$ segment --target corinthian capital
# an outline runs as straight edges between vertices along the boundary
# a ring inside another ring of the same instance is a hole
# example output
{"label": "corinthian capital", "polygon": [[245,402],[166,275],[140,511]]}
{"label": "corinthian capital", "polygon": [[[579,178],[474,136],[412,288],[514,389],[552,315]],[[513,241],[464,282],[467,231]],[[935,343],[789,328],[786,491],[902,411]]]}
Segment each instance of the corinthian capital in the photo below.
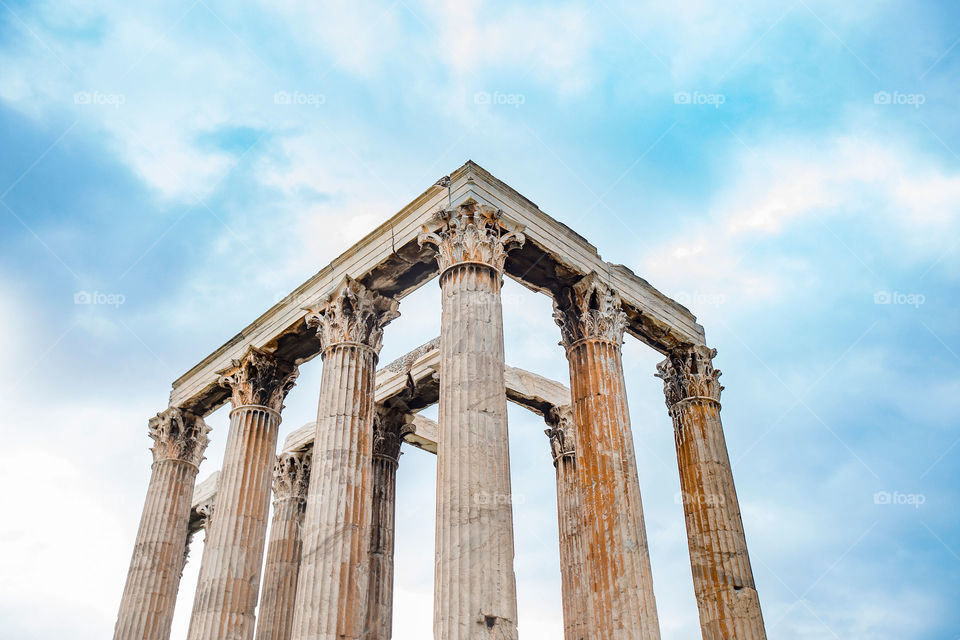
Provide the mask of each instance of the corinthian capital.
{"label": "corinthian capital", "polygon": [[171,407],[149,420],[148,433],[155,443],[151,449],[155,462],[168,459],[184,461],[197,467],[204,458],[203,454],[209,441],[208,434],[210,429],[200,416],[176,407]]}
{"label": "corinthian capital", "polygon": [[405,436],[415,430],[410,422],[411,415],[406,412],[377,405],[374,421],[373,455],[388,458],[396,462],[399,458],[401,445]]}
{"label": "corinthian capital", "polygon": [[306,499],[309,484],[311,460],[311,452],[297,452],[293,453],[283,453],[277,456],[274,468],[273,487],[275,499],[280,500],[291,498]]}
{"label": "corinthian capital", "polygon": [[235,408],[247,405],[258,405],[265,406],[278,412],[283,408],[283,402],[288,392],[293,388],[299,373],[297,365],[287,360],[283,359],[251,346],[241,359],[232,361],[231,367],[220,372],[219,384],[232,390],[232,403]]}
{"label": "corinthian capital", "polygon": [[476,203],[469,203],[452,210],[441,210],[431,222],[423,227],[418,239],[419,245],[430,244],[436,247],[438,263],[441,271],[460,263],[483,263],[499,271],[503,270],[507,252],[524,244],[525,236],[520,231],[508,229],[501,218],[501,212],[493,207]]}
{"label": "corinthian capital", "polygon": [[556,463],[561,457],[573,456],[575,451],[574,441],[575,435],[575,426],[573,408],[569,405],[552,408],[545,417],[546,421],[549,426],[544,432],[550,439],[553,458]]}
{"label": "corinthian capital", "polygon": [[383,326],[399,316],[398,303],[395,299],[386,297],[368,289],[359,282],[347,276],[344,280],[325,301],[316,307],[308,309],[306,322],[309,327],[315,328],[325,348],[343,342],[365,344],[378,353],[382,345]]}
{"label": "corinthian capital", "polygon": [[578,341],[588,339],[605,340],[621,344],[626,324],[626,315],[623,311],[619,294],[600,280],[596,272],[585,276],[572,287],[565,290],[554,302],[554,318],[561,330],[562,340],[561,344],[568,348]]}
{"label": "corinthian capital", "polygon": [[713,367],[712,358],[716,356],[717,350],[702,346],[691,346],[674,349],[665,360],[658,364],[656,376],[663,380],[666,405],[671,409],[680,401],[691,398],[707,399],[719,402],[722,387],[718,379],[722,372]]}

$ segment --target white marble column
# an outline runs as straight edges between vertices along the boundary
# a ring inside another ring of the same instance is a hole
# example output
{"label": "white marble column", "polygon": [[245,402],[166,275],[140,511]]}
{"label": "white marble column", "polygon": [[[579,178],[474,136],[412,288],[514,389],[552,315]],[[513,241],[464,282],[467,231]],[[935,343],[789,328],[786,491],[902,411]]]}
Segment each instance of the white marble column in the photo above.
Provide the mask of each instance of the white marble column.
{"label": "white marble column", "polygon": [[590,640],[587,631],[587,601],[588,591],[584,583],[583,568],[581,493],[576,474],[575,424],[571,405],[553,408],[545,418],[550,426],[545,432],[550,438],[557,483],[558,524],[562,589],[562,601],[564,621],[564,640]]}
{"label": "white marble column", "polygon": [[257,617],[256,640],[287,640],[291,637],[298,575],[301,561],[302,539],[302,525],[306,504],[310,472],[311,452],[307,451],[278,455],[274,470],[273,486],[274,498],[273,504],[274,514],[271,524],[264,573],[263,587]]}
{"label": "white marble column", "polygon": [[368,640],[390,640],[392,636],[396,491],[396,476],[403,438],[406,433],[413,432],[409,422],[412,416],[402,411],[378,407],[375,419],[372,464],[372,515],[370,545],[370,560],[367,617]]}
{"label": "white marble column", "polygon": [[660,636],[637,470],[623,371],[621,348],[626,320],[618,295],[595,274],[589,274],[555,300],[555,317],[560,329],[570,368],[571,392],[576,427],[575,446],[577,456],[576,475],[582,489],[581,500],[583,524],[584,574],[589,593],[588,637],[592,640],[658,640]]}
{"label": "white marble column", "polygon": [[702,345],[674,350],[658,367],[657,376],[663,379],[667,406],[673,421],[693,579],[704,640],[766,640],[766,635],[760,605],[747,549],[742,520],[720,417],[720,371],[713,368],[712,360],[717,352]]}
{"label": "white marble column", "polygon": [[523,243],[524,235],[507,229],[497,209],[469,203],[451,211],[444,211],[420,233],[420,243],[434,245],[441,271],[442,307],[440,357],[439,443],[438,452],[434,635],[436,640],[517,639],[517,615],[513,525],[504,370],[503,328],[501,298],[502,273],[507,251]]}
{"label": "white marble column", "polygon": [[208,529],[188,636],[188,640],[250,640],[254,634],[254,618],[260,583],[270,498],[271,481],[283,400],[294,384],[298,373],[296,365],[251,347],[244,356],[221,374],[220,383],[232,390],[231,421],[219,484],[215,515]]}
{"label": "white marble column", "polygon": [[114,633],[114,640],[168,640],[188,542],[188,525],[195,479],[207,445],[209,429],[200,417],[172,406],[149,421],[149,436],[154,440],[152,473]]}
{"label": "white marble column", "polygon": [[375,372],[384,325],[397,316],[397,302],[367,289],[359,282],[347,277],[326,300],[307,315],[307,324],[317,328],[322,342],[324,360],[310,486],[304,523],[302,559],[298,583],[292,637],[296,640],[359,640],[366,637],[366,605],[369,583],[369,550],[372,513],[372,466]]}

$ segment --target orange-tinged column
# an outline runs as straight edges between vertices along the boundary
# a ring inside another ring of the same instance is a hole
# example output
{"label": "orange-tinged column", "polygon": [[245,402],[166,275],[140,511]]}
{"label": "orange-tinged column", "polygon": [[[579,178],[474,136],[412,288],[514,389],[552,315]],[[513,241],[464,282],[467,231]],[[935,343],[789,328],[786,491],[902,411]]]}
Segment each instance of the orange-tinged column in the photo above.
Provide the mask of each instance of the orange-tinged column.
{"label": "orange-tinged column", "polygon": [[766,635],[760,605],[747,549],[742,520],[720,417],[720,371],[713,368],[712,361],[717,352],[702,345],[674,350],[658,367],[657,376],[663,379],[666,401],[674,426],[683,501],[693,579],[704,640],[766,640]]}
{"label": "orange-tinged column", "polygon": [[638,477],[622,366],[621,347],[626,322],[618,294],[600,280],[598,274],[590,274],[560,294],[555,302],[555,318],[560,327],[570,369],[571,393],[576,428],[575,445],[577,455],[576,476],[580,486],[583,523],[584,574],[588,591],[588,637],[592,640],[657,640],[660,636]]}

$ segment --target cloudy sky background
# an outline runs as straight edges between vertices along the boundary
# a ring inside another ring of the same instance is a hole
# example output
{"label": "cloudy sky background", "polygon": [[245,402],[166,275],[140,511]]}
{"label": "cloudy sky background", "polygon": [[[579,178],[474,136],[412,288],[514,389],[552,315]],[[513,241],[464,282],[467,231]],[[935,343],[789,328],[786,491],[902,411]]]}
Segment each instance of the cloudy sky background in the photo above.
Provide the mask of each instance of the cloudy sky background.
{"label": "cloudy sky background", "polygon": [[[154,3],[0,2],[0,379],[4,418],[0,423],[0,621],[8,638],[105,638],[112,630],[149,475],[147,418],[166,407],[170,382],[442,176],[471,158],[591,240],[609,261],[625,264],[697,313],[724,373],[724,422],[756,578],[770,638],[954,639],[960,627],[960,536],[957,467],[960,456],[960,314],[957,310],[960,230],[960,11],[950,2],[746,2],[730,9],[705,1],[520,3],[464,1],[230,3],[211,0]],[[699,638],[671,430],[654,370],[658,355],[630,338],[623,348],[663,638]],[[559,639],[562,630],[553,471],[541,419],[514,407],[510,413],[521,637]],[[434,467],[432,456],[410,448],[400,466],[395,631],[396,640],[431,637]],[[504,292],[507,362],[562,381],[568,375],[547,299],[508,282]],[[435,281],[402,302],[402,317],[387,330],[381,361],[388,361],[439,334],[439,294]],[[321,362],[309,362],[288,402],[280,437],[314,418]],[[201,550],[197,543],[183,581],[173,637],[185,638]],[[228,418],[222,409],[208,418],[215,432],[200,478],[220,467]],[[105,304],[74,304],[77,292],[98,293]]]}

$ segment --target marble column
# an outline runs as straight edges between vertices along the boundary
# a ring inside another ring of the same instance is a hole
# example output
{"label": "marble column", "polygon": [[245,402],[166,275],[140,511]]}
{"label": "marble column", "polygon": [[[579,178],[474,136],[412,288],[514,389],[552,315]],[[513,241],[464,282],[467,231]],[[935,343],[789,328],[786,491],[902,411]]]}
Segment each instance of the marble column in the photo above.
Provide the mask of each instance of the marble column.
{"label": "marble column", "polygon": [[592,640],[656,640],[660,637],[638,476],[623,373],[621,347],[626,320],[618,294],[608,286],[595,273],[584,277],[576,285],[561,292],[555,302],[555,319],[560,327],[569,365],[575,425],[576,477],[582,489],[581,500],[583,524],[584,574],[589,593],[588,637]]}
{"label": "marble column", "polygon": [[512,504],[504,375],[504,353],[501,296],[502,273],[507,251],[524,243],[523,234],[508,230],[497,209],[471,203],[450,211],[443,211],[420,233],[420,243],[436,246],[441,275],[442,303],[440,356],[439,440],[437,468],[437,499],[434,637],[438,640],[517,639],[517,613]]}
{"label": "marble column", "polygon": [[188,525],[195,479],[207,445],[209,429],[200,417],[172,406],[149,421],[149,436],[154,440],[152,473],[114,633],[114,640],[168,640],[188,542]]}
{"label": "marble column", "polygon": [[713,368],[712,361],[717,352],[702,345],[674,350],[658,367],[657,376],[663,379],[667,406],[673,420],[692,573],[704,640],[765,640],[766,636],[759,600],[748,554],[742,521],[720,417],[720,371]]}
{"label": "marble column", "polygon": [[397,302],[367,289],[359,282],[347,277],[318,308],[310,310],[306,318],[308,325],[317,328],[323,347],[323,369],[310,486],[304,523],[302,560],[298,582],[292,637],[298,640],[358,640],[366,637],[366,602],[369,584],[369,553],[373,487],[372,472],[375,372],[384,326],[398,315]]}
{"label": "marble column", "polygon": [[208,528],[188,636],[188,640],[250,640],[254,634],[254,618],[260,583],[270,498],[271,479],[283,401],[295,382],[298,372],[295,364],[251,347],[240,360],[234,361],[229,369],[220,372],[220,384],[232,390],[230,425],[219,483],[215,514]]}
{"label": "marble column", "polygon": [[584,583],[583,569],[582,522],[580,491],[576,476],[575,425],[572,406],[553,408],[545,418],[550,426],[545,432],[550,439],[557,481],[557,496],[564,628],[564,640],[588,640],[587,627],[587,589]]}
{"label": "marble column", "polygon": [[274,469],[273,487],[274,497],[273,506],[274,510],[264,571],[263,589],[257,619],[255,640],[287,640],[291,637],[297,582],[301,559],[302,540],[301,531],[306,504],[310,471],[311,451],[279,454]]}
{"label": "marble column", "polygon": [[367,621],[368,640],[390,640],[392,636],[396,492],[396,476],[402,440],[405,434],[411,432],[410,415],[401,411],[378,407],[374,423],[374,434],[372,464],[372,517],[369,553],[370,557]]}

